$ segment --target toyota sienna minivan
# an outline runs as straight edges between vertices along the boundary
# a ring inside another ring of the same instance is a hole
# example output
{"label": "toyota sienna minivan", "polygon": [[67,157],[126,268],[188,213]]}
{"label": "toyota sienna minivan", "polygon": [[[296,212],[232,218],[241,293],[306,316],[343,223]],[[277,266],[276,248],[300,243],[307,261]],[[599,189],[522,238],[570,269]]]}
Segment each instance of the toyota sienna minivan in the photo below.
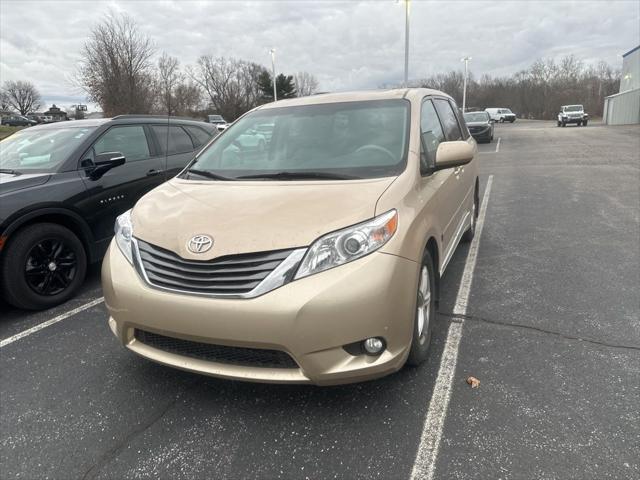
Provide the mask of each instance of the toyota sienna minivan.
{"label": "toyota sienna minivan", "polygon": [[[478,210],[478,179],[475,144],[452,97],[429,89],[400,89],[384,91],[326,94],[264,104],[243,116],[205,148],[178,176],[148,193],[116,221],[115,236],[103,261],[102,278],[110,328],[125,347],[151,360],[181,369],[224,378],[264,382],[334,384],[362,381],[392,373],[406,364],[417,365],[427,358],[441,278],[460,240],[473,238]],[[259,134],[261,142],[248,141]]]}

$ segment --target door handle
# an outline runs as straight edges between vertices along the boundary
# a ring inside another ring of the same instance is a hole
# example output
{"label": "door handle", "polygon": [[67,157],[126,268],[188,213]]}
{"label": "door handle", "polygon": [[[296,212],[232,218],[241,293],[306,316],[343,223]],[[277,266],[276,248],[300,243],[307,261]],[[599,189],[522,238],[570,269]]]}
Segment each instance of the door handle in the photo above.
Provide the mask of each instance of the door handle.
{"label": "door handle", "polygon": [[148,171],[146,175],[148,177],[155,176],[163,173],[163,171],[161,170],[152,169]]}

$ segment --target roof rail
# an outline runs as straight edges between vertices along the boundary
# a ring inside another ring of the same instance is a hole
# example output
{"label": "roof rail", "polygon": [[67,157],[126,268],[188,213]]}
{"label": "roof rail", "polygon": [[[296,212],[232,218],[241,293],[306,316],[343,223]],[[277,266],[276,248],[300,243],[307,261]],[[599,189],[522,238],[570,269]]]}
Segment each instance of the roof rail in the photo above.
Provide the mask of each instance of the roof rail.
{"label": "roof rail", "polygon": [[147,118],[150,119],[162,119],[166,120],[167,118],[172,119],[181,120],[198,121],[193,118],[177,116],[158,115],[144,114],[121,114],[123,115],[118,115],[111,118],[112,120],[123,119]]}

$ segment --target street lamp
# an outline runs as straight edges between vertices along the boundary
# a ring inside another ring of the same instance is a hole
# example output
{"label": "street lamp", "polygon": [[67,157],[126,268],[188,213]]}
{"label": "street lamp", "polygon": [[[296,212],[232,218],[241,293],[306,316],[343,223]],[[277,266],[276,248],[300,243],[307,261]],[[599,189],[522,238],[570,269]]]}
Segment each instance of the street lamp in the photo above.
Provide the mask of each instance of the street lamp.
{"label": "street lamp", "polygon": [[[405,48],[404,71],[404,86],[408,88],[408,75],[409,53],[409,44],[410,12],[410,0],[404,0],[405,8]],[[401,0],[396,0],[397,4]]]}
{"label": "street lamp", "polygon": [[275,59],[275,48],[271,48],[270,50],[272,65],[273,84],[273,88],[274,102],[277,101],[276,84],[276,80]]}
{"label": "street lamp", "polygon": [[466,110],[466,93],[468,74],[468,62],[473,58],[469,56],[463,58],[460,60],[465,62],[464,84],[463,82],[463,100],[462,111],[465,112]]}

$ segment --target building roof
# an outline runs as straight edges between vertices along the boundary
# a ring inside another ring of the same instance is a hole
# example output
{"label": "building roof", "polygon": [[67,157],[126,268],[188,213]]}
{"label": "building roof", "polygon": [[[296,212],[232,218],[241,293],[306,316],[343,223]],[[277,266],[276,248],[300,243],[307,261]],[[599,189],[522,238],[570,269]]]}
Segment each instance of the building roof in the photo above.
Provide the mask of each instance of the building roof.
{"label": "building roof", "polygon": [[623,54],[622,57],[625,57],[639,49],[640,49],[640,45],[637,46],[629,51]]}

